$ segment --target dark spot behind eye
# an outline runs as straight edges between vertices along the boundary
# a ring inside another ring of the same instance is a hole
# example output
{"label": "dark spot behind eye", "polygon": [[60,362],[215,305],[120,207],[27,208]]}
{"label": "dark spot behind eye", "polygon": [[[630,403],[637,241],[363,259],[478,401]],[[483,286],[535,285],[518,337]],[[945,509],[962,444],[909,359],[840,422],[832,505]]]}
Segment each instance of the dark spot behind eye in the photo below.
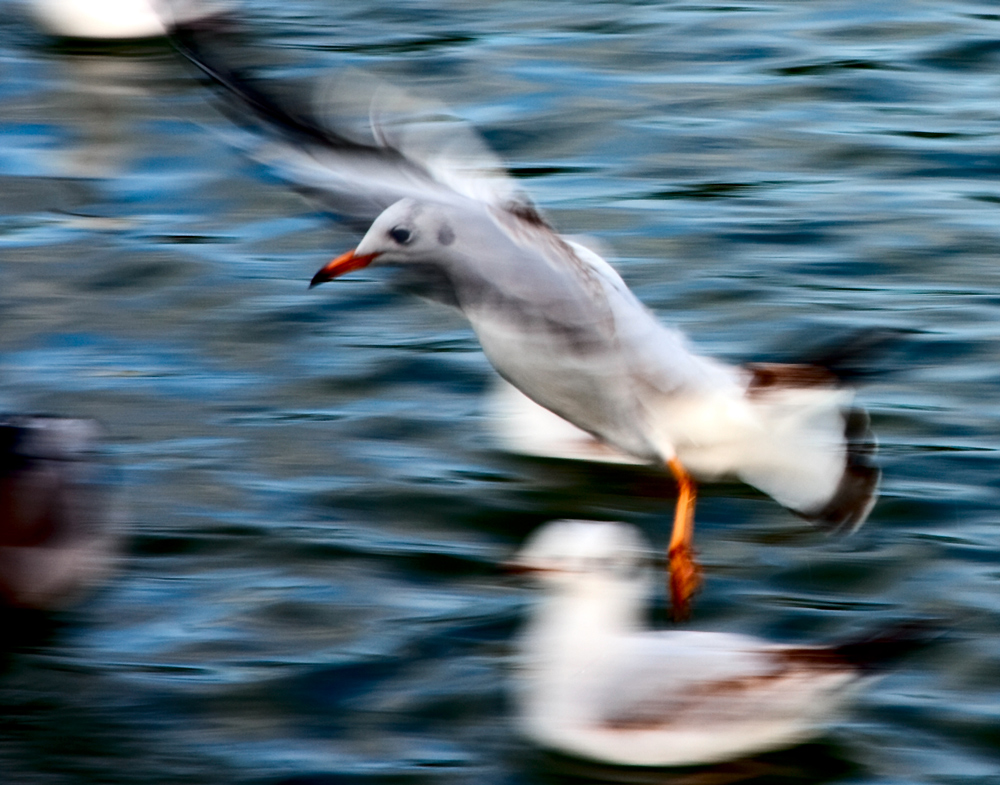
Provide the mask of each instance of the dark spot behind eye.
{"label": "dark spot behind eye", "polygon": [[449,224],[443,224],[439,229],[437,237],[440,244],[446,246],[454,242],[455,238],[455,232]]}
{"label": "dark spot behind eye", "polygon": [[397,226],[389,231],[389,236],[396,242],[401,245],[408,244],[412,238],[412,233],[408,228],[401,226]]}

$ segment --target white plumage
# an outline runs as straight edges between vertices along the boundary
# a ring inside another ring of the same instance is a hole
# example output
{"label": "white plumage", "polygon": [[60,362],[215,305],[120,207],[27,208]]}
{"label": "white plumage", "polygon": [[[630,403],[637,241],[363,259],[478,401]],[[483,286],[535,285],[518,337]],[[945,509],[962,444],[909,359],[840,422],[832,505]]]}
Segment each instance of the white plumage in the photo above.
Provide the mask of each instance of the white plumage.
{"label": "white plumage", "polygon": [[23,0],[24,4],[40,26],[50,34],[65,37],[87,39],[128,39],[156,37],[166,35],[166,29],[153,0]]}
{"label": "white plumage", "polygon": [[540,596],[519,642],[512,678],[519,726],[526,736],[540,746],[571,755],[614,764],[640,766],[688,766],[714,763],[790,746],[818,735],[844,705],[867,673],[833,647],[780,645],[750,636],[726,633],[648,629],[643,617],[653,584],[648,548],[637,528],[623,524],[557,520],[534,532],[512,563],[513,570],[530,573],[538,583]]}
{"label": "white plumage", "polygon": [[699,580],[691,549],[695,492],[690,473],[709,479],[729,474],[754,485],[797,512],[832,528],[850,530],[864,522],[874,501],[879,473],[867,460],[873,447],[866,421],[850,410],[851,395],[827,372],[802,366],[732,366],[697,353],[681,333],[662,324],[632,293],[612,266],[592,250],[556,233],[476,135],[459,123],[433,121],[441,112],[425,112],[395,91],[373,89],[367,134],[344,120],[357,115],[357,84],[325,93],[322,107],[333,123],[323,122],[313,107],[290,107],[212,56],[217,40],[204,26],[177,30],[178,47],[237,100],[246,117],[277,133],[256,152],[337,210],[373,222],[356,248],[324,266],[312,279],[313,286],[370,264],[394,268],[398,284],[460,310],[469,320],[488,359],[501,376],[534,402],[611,448],[648,463],[669,466],[680,487],[671,547],[672,592],[680,615]]}

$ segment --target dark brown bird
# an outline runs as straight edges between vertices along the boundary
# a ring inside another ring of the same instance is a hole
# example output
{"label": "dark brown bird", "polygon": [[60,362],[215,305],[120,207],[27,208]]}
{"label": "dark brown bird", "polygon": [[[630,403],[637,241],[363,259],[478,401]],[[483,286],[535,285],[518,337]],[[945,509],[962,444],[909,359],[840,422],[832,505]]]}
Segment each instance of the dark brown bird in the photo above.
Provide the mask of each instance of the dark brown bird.
{"label": "dark brown bird", "polygon": [[94,453],[101,430],[94,421],[43,416],[0,415],[0,605],[51,611],[65,606],[105,575],[113,564],[120,538],[119,513],[107,476],[107,467]]}

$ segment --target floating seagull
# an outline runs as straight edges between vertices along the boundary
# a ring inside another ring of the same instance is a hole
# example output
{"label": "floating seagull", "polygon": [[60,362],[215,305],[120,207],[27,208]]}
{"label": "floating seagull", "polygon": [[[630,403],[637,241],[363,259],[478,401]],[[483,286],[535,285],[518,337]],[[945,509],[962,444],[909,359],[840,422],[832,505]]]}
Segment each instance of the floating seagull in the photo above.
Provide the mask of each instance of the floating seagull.
{"label": "floating seagull", "polygon": [[120,41],[163,37],[174,24],[223,14],[228,6],[230,0],[18,0],[26,12],[42,30],[53,36],[75,39],[101,41]]}
{"label": "floating seagull", "polygon": [[68,38],[113,40],[159,37],[166,35],[166,27],[152,0],[22,0],[23,4],[42,29],[53,35]]}
{"label": "floating seagull", "polygon": [[[257,154],[336,210],[372,222],[358,246],[325,265],[312,279],[312,287],[369,265],[396,268],[400,285],[464,312],[497,373],[535,403],[612,448],[642,462],[668,467],[680,487],[669,551],[671,595],[676,614],[683,617],[700,579],[691,548],[696,480],[734,476],[774,497],[781,504],[829,529],[850,531],[863,523],[874,503],[880,471],[869,463],[874,447],[865,415],[851,408],[853,395],[832,373],[814,366],[765,364],[732,366],[698,354],[680,332],[665,326],[635,297],[612,266],[584,245],[558,234],[473,132],[454,123],[433,122],[433,110],[407,117],[407,97],[380,87],[371,103],[367,138],[321,120],[319,112],[273,95],[218,59],[219,39],[208,26],[182,26],[174,37],[179,49],[223,88],[246,118],[272,132]],[[326,92],[324,114],[342,118],[336,90]]]}
{"label": "floating seagull", "polygon": [[119,514],[103,474],[107,469],[93,456],[100,430],[94,421],[40,416],[0,415],[0,605],[51,611],[65,606],[105,575],[113,565],[120,539]]}
{"label": "floating seagull", "polygon": [[715,763],[791,746],[817,736],[879,664],[925,642],[913,627],[875,638],[838,646],[781,645],[746,635],[715,632],[648,629],[642,617],[654,583],[647,543],[635,527],[619,523],[561,520],[544,525],[529,538],[510,566],[537,579],[543,593],[519,642],[513,678],[518,721],[525,736],[544,748],[605,763],[636,766],[689,766]]}

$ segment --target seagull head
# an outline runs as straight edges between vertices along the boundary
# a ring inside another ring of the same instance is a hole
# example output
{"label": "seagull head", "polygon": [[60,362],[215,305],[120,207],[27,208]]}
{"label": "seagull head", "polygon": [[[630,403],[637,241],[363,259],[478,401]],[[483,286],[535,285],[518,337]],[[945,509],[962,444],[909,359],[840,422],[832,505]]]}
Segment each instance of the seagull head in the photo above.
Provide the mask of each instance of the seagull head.
{"label": "seagull head", "polygon": [[544,586],[555,591],[577,592],[587,585],[599,592],[608,591],[625,594],[636,600],[647,597],[653,585],[652,559],[648,545],[637,528],[623,523],[574,520],[557,520],[544,525],[529,538],[510,565],[512,571],[532,575]]}
{"label": "seagull head", "polygon": [[310,288],[374,263],[401,266],[414,263],[435,264],[447,255],[447,249],[456,239],[456,228],[444,205],[405,198],[391,205],[377,217],[357,247],[334,259],[318,271],[312,279]]}

